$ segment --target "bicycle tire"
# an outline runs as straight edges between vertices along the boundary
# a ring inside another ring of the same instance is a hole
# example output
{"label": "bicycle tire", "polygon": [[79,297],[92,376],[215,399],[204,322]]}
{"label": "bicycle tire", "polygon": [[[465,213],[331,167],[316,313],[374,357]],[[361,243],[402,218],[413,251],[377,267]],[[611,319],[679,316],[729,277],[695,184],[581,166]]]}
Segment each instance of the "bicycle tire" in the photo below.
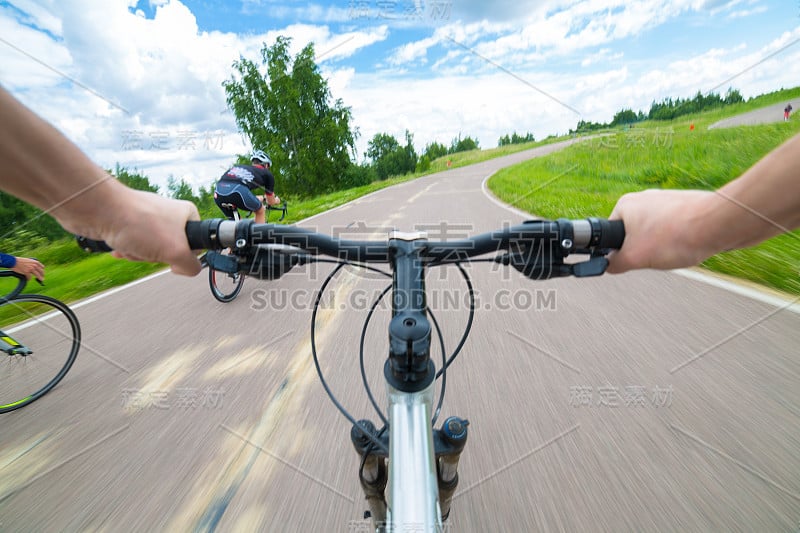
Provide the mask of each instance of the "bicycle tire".
{"label": "bicycle tire", "polygon": [[[21,408],[39,399],[53,389],[65,376],[75,361],[81,345],[81,333],[79,321],[73,311],[64,303],[48,296],[33,294],[22,294],[13,299],[0,302],[0,312],[2,327],[2,343],[7,350],[0,351],[0,414]],[[30,353],[11,353],[17,345],[27,349]]]}
{"label": "bicycle tire", "polygon": [[209,266],[209,283],[212,294],[217,300],[223,303],[227,303],[233,301],[238,295],[242,288],[244,281],[244,275],[240,273],[232,274],[214,269]]}

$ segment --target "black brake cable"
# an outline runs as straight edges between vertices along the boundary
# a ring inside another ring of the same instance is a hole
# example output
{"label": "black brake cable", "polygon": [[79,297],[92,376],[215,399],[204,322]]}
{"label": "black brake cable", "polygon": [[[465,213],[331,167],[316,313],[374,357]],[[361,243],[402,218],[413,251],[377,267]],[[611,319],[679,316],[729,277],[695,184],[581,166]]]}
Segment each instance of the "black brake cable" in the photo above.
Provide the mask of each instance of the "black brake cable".
{"label": "black brake cable", "polygon": [[[317,296],[312,310],[311,327],[311,342],[312,356],[318,376],[322,385],[333,404],[340,412],[354,426],[358,425],[355,419],[336,398],[325,380],[322,372],[317,353],[315,335],[316,316],[323,295],[327,286],[344,266],[354,264],[344,261],[337,261],[337,266],[327,277],[323,283]],[[388,455],[389,451],[377,437],[362,430],[362,434],[366,436],[375,446],[383,451]],[[364,266],[366,269],[383,273],[384,272],[372,267]],[[326,262],[335,262],[333,261],[323,261]]]}
{"label": "black brake cable", "polygon": [[[461,272],[467,286],[468,290],[470,306],[470,310],[467,323],[465,327],[464,332],[456,348],[453,353],[444,363],[442,368],[437,373],[436,377],[438,377],[445,374],[447,369],[453,362],[465,344],[471,330],[475,312],[475,300],[474,289],[469,276],[465,269],[463,267],[461,262],[455,263]],[[442,266],[442,264],[435,265],[430,266]]]}
{"label": "black brake cable", "polygon": [[[312,312],[311,325],[311,342],[312,356],[318,376],[322,385],[333,404],[347,420],[357,426],[357,421],[336,398],[324,378],[319,361],[316,346],[315,333],[316,317],[322,297],[328,285],[344,266],[352,266],[379,273],[388,277],[392,277],[388,272],[367,265],[345,261],[329,260],[314,258],[316,262],[332,263],[338,266],[327,276],[316,297]],[[460,262],[456,263],[467,285],[470,304],[470,311],[467,324],[463,334],[455,351],[448,358],[443,337],[439,324],[430,308],[426,308],[431,317],[439,337],[443,363],[442,368],[437,372],[435,379],[442,377],[439,399],[432,421],[434,425],[440,413],[443,403],[446,384],[446,370],[453,362],[463,347],[469,334],[474,317],[475,307],[474,289],[469,276]],[[391,287],[391,285],[376,298],[365,322],[360,343],[360,363],[362,379],[370,401],[384,424],[379,435],[388,427],[388,421],[378,405],[367,382],[363,358],[366,330],[374,310]],[[388,454],[388,450],[375,436],[362,432],[371,442],[375,446]],[[434,264],[428,266],[440,266],[443,264]]]}
{"label": "black brake cable", "polygon": [[427,309],[435,326],[440,342],[440,348],[442,356],[442,369],[434,378],[434,380],[441,375],[441,382],[439,398],[436,409],[435,409],[431,424],[434,425],[441,411],[445,395],[446,381],[447,351],[446,353],[443,336],[441,330],[433,312],[428,307]]}
{"label": "black brake cable", "polygon": [[377,307],[384,297],[391,289],[393,285],[389,284],[375,300],[372,305],[365,320],[362,330],[359,351],[359,361],[362,379],[366,391],[369,399],[378,415],[385,426],[388,426],[388,421],[384,414],[378,405],[369,385],[366,374],[364,360],[364,347],[367,329],[372,316]]}
{"label": "black brake cable", "polygon": [[[440,342],[440,347],[443,358],[442,367],[436,374],[435,379],[442,378],[439,397],[432,421],[433,425],[438,418],[443,404],[446,386],[446,370],[454,361],[465,344],[471,330],[475,312],[475,301],[474,288],[468,275],[461,262],[454,263],[459,269],[467,285],[470,305],[470,311],[463,335],[453,353],[447,358],[442,332],[433,312],[428,306],[426,309],[434,323]],[[390,284],[375,300],[365,321],[360,342],[360,364],[363,383],[374,409],[384,424],[388,425],[388,421],[375,400],[366,377],[364,362],[364,346],[367,327],[375,310],[382,299],[391,288]],[[429,265],[432,266],[446,266],[442,263]]]}
{"label": "black brake cable", "polygon": [[[333,404],[346,419],[355,426],[358,422],[336,398],[328,384],[322,372],[317,353],[316,328],[317,318],[317,311],[328,284],[334,279],[341,269],[348,265],[379,273],[379,274],[392,277],[391,275],[377,268],[357,263],[352,263],[348,261],[322,260],[313,259],[317,262],[322,263],[332,263],[337,265],[324,281],[314,302],[314,306],[311,315],[311,356],[314,360],[314,366],[317,370],[317,375],[326,393]],[[388,455],[389,451],[378,438],[363,431],[362,432],[374,445],[384,451]]]}
{"label": "black brake cable", "polygon": [[[384,414],[378,405],[371,390],[366,374],[364,361],[366,332],[373,315],[379,304],[392,287],[391,283],[381,294],[377,296],[365,320],[360,341],[359,358],[362,380],[369,399],[378,415],[381,419],[385,426],[388,426],[388,421]],[[436,329],[438,337],[440,341],[440,350],[442,354],[442,360],[443,368],[447,361],[446,350],[442,333],[440,328],[431,309],[428,307],[425,308],[430,315]],[[443,404],[444,396],[445,381],[443,377],[439,400],[432,421],[432,425],[436,420]]]}

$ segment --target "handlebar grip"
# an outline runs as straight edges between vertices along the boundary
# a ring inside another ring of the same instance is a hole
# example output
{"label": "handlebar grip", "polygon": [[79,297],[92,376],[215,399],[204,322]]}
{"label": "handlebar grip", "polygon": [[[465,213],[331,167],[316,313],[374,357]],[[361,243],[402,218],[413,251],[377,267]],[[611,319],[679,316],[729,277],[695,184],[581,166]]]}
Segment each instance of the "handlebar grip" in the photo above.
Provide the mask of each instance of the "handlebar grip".
{"label": "handlebar grip", "polygon": [[77,243],[84,251],[93,253],[100,252],[111,252],[112,248],[105,243],[107,242],[95,240],[80,236],[76,236]]}
{"label": "handlebar grip", "polygon": [[600,221],[602,231],[600,245],[601,248],[619,249],[622,247],[625,237],[625,230],[623,220],[606,220],[604,219]]}
{"label": "handlebar grip", "polygon": [[[203,221],[187,221],[185,230],[190,249],[197,250],[207,248],[204,244],[206,240],[203,235]],[[206,232],[206,239],[207,237],[207,230]]]}
{"label": "handlebar grip", "polygon": [[219,249],[218,233],[219,227],[223,219],[207,219],[199,221],[187,221],[185,228],[187,239],[190,249],[194,250],[207,249]]}

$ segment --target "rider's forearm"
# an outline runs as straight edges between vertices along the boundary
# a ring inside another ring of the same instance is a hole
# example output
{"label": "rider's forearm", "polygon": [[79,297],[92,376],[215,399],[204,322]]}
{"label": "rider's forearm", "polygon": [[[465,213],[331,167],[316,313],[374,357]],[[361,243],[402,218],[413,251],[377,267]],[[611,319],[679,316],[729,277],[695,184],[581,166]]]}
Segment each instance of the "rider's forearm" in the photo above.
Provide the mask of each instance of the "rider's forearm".
{"label": "rider's forearm", "polygon": [[769,238],[800,227],[800,135],[794,137],[764,157],[740,177],[724,186],[708,199],[704,206],[703,227],[696,228],[697,232],[705,235],[707,246],[713,248],[712,253],[750,246]]}
{"label": "rider's forearm", "polygon": [[100,209],[108,209],[107,200],[113,197],[116,190],[125,188],[86,157],[81,150],[53,127],[20,103],[0,86],[0,158],[3,162],[2,178],[0,184],[3,190],[49,213],[69,229],[77,230],[77,225],[91,225],[93,220],[99,217]]}

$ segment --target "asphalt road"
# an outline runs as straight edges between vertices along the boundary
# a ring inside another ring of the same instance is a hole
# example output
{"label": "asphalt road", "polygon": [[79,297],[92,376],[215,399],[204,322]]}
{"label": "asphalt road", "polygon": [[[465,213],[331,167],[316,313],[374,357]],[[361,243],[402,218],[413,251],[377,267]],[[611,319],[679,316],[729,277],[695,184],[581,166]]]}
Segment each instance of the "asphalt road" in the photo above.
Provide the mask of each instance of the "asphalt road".
{"label": "asphalt road", "polygon": [[[640,272],[621,276],[530,282],[515,273],[480,264],[469,267],[480,306],[469,341],[447,376],[447,395],[441,416],[457,415],[470,419],[470,434],[459,472],[461,483],[453,504],[450,531],[796,531],[800,526],[800,318],[792,307],[761,302],[676,273]],[[193,279],[163,274],[76,308],[86,340],[74,368],[56,389],[38,402],[0,418],[0,531],[313,531],[360,532],[369,530],[361,515],[366,507],[357,479],[358,459],[349,442],[349,425],[326,398],[311,361],[309,336],[310,306],[330,266],[300,267],[276,283],[249,279],[237,301],[223,305],[211,298],[205,272]],[[303,223],[307,226],[355,237],[378,236],[387,228],[428,230],[432,237],[457,237],[520,222],[524,217],[489,200],[481,184],[496,169],[545,152],[552,146],[438,174],[378,192]],[[367,308],[386,280],[348,270],[324,297],[316,339],[328,383],[355,417],[376,418],[364,393],[357,364],[357,343]],[[429,272],[430,301],[452,350],[466,320],[463,283],[456,269]],[[385,307],[368,330],[367,374],[378,398],[384,392],[379,372],[386,352]]]}
{"label": "asphalt road", "polygon": [[[793,107],[792,116],[797,109],[797,101],[788,101],[764,107],[745,113],[719,121],[709,126],[709,129],[731,127],[736,126],[755,125],[779,122],[784,120],[784,109],[787,104],[791,103]],[[790,116],[790,120],[797,120],[797,118]]]}

